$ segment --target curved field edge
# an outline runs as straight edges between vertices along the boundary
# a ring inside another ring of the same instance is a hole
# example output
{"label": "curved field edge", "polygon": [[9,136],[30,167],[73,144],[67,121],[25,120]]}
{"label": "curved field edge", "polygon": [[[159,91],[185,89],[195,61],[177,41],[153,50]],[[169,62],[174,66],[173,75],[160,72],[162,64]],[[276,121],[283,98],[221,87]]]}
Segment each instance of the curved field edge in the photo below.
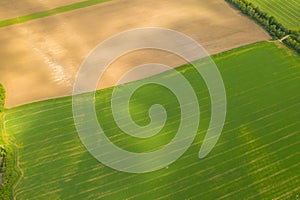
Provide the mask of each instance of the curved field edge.
{"label": "curved field edge", "polygon": [[[221,138],[211,154],[203,160],[199,160],[197,155],[209,121],[209,102],[205,85],[198,77],[190,66],[182,66],[177,69],[186,76],[196,90],[202,112],[198,135],[190,148],[178,161],[166,168],[148,174],[130,174],[118,172],[104,166],[92,158],[80,142],[73,123],[70,97],[48,100],[9,109],[6,116],[6,128],[8,133],[15,137],[15,141],[20,147],[20,165],[24,172],[24,177],[16,189],[16,198],[21,199],[70,199],[74,198],[141,199],[165,198],[176,199],[195,199],[199,198],[212,199],[238,199],[242,196],[247,198],[278,199],[296,198],[299,193],[299,139],[299,120],[300,110],[299,106],[300,72],[299,57],[285,48],[279,48],[276,43],[262,42],[222,53],[213,57],[223,77],[228,97],[228,111],[226,124]],[[168,134],[174,130],[174,124],[167,124],[167,129],[149,143],[137,142],[132,138],[124,137],[111,121],[110,115],[106,108],[109,104],[109,99],[112,88],[97,92],[96,108],[105,121],[104,125],[110,138],[120,146],[134,150],[134,146],[147,150],[159,147],[173,137]],[[140,93],[144,95],[152,94],[154,99],[169,107],[167,112],[176,113],[172,116],[172,121],[178,122],[178,110],[175,109],[176,101],[172,100],[171,95],[165,96],[166,91],[153,85]],[[147,122],[148,99],[137,97],[131,110],[132,114],[139,115],[140,123]],[[170,78],[171,74],[167,72],[151,78]]]}

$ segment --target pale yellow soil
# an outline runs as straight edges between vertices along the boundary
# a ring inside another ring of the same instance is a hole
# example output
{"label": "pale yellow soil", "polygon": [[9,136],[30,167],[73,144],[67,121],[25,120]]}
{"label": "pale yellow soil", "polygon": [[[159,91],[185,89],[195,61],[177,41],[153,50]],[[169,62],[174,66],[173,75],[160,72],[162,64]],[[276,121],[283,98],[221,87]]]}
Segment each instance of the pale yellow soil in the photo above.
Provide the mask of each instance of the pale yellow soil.
{"label": "pale yellow soil", "polygon": [[[214,54],[250,43],[269,39],[268,34],[251,20],[241,15],[222,0],[183,0],[179,1],[169,0],[115,0],[109,2],[85,8],[0,29],[0,80],[6,88],[7,92],[6,106],[10,107],[38,100],[71,94],[76,73],[89,52],[101,42],[113,35],[132,28],[151,27],[162,27],[179,31],[191,37],[204,46],[210,54]],[[146,50],[132,53],[117,60],[107,72],[99,87],[103,88],[113,85],[125,71],[137,65],[148,63],[162,63],[174,67],[182,64],[183,60],[165,52]]]}

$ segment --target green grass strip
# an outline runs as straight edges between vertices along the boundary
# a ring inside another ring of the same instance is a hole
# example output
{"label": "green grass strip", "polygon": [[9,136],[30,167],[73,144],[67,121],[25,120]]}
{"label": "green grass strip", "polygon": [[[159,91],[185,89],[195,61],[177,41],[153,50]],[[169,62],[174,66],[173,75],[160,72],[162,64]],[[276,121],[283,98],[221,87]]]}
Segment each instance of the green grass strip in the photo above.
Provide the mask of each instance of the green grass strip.
{"label": "green grass strip", "polygon": [[1,21],[0,22],[0,28],[16,24],[18,24],[22,23],[36,19],[45,17],[74,10],[98,4],[109,1],[111,0],[87,0],[89,1],[85,1],[76,3],[69,5],[58,7],[50,10],[42,11],[26,15]]}

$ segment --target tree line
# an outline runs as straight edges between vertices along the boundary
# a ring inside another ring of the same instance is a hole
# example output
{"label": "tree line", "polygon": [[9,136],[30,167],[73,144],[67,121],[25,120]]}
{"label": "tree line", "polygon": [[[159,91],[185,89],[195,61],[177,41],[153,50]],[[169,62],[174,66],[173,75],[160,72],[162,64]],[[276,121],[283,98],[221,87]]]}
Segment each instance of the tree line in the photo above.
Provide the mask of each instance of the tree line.
{"label": "tree line", "polygon": [[5,90],[2,84],[0,82],[0,112],[3,112],[4,111],[5,97]]}
{"label": "tree line", "polygon": [[300,54],[300,31],[293,31],[288,29],[281,24],[272,16],[270,16],[266,13],[262,11],[256,6],[246,0],[225,0],[240,10],[244,14],[248,16],[253,19],[265,29],[274,39],[278,39],[282,38],[287,35],[291,35],[290,36],[281,42],[285,43],[288,46],[293,49],[298,53]]}
{"label": "tree line", "polygon": [[[8,146],[4,144],[3,135],[3,117],[1,116],[3,111],[4,111],[5,97],[5,90],[2,84],[0,82],[0,174],[1,178],[0,185],[0,200],[12,199],[11,198],[12,196],[11,191],[12,183],[13,185],[12,177],[15,176],[13,170],[14,169],[12,156],[12,152],[8,147]],[[7,157],[11,157],[8,161]]]}

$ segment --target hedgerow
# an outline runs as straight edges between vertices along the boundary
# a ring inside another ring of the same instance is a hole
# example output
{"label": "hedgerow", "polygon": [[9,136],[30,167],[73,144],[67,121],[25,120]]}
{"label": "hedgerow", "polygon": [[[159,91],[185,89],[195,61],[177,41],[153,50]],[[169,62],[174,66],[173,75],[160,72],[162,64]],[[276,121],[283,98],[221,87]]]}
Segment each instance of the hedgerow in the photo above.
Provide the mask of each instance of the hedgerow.
{"label": "hedgerow", "polygon": [[262,11],[256,6],[250,2],[246,0],[225,0],[240,10],[244,14],[248,16],[254,20],[259,24],[275,39],[279,39],[284,37],[285,36],[290,35],[290,37],[289,37],[282,41],[282,42],[295,51],[300,54],[300,31],[292,31],[285,27],[281,24],[272,16],[270,16],[266,13]]}

